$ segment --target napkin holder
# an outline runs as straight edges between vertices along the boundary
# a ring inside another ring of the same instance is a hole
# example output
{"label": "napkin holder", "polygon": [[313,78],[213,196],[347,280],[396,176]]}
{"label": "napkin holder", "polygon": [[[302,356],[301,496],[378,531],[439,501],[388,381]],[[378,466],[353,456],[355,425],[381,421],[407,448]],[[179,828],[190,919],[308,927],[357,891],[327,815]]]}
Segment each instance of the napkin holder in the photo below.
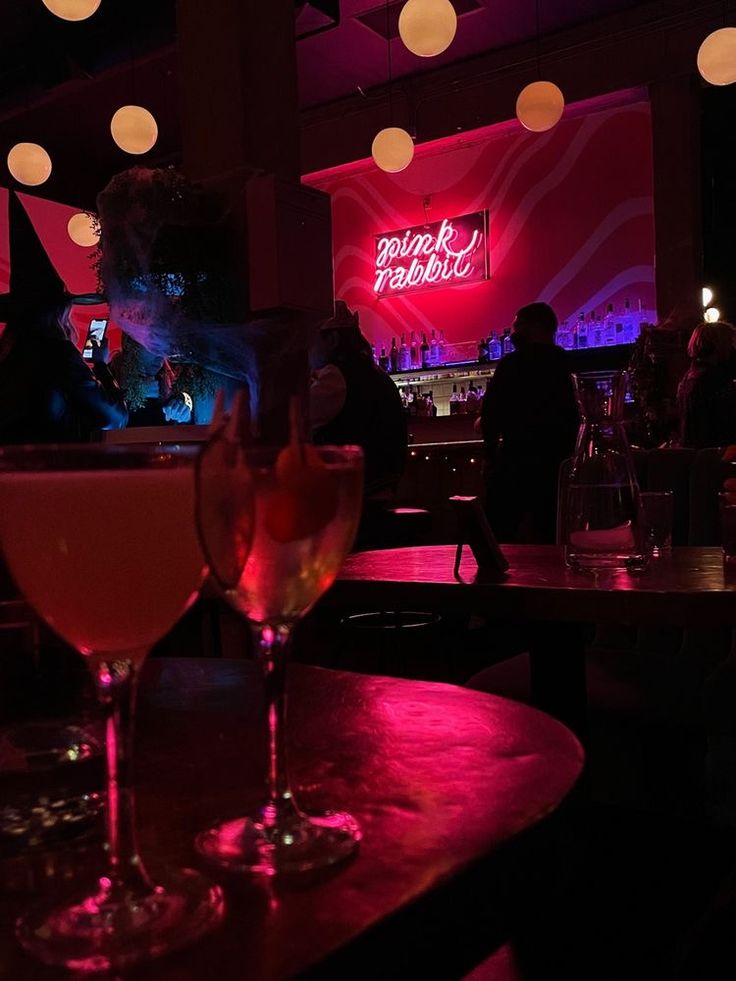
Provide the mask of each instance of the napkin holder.
{"label": "napkin holder", "polygon": [[469,546],[478,565],[477,581],[498,581],[504,578],[509,567],[509,563],[500,548],[484,511],[477,496],[454,496],[449,498],[450,504],[456,516],[458,532],[457,537],[458,542],[455,557],[454,574],[456,579],[461,579],[460,570],[463,549],[465,545]]}

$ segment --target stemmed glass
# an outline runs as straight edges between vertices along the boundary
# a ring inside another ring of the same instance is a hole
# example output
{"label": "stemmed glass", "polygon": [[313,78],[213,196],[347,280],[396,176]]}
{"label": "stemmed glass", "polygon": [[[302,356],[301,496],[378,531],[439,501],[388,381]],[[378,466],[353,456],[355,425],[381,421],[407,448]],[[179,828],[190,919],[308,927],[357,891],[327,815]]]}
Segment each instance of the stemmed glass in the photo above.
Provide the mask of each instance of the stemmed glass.
{"label": "stemmed glass", "polygon": [[45,962],[87,973],[113,970],[189,943],[220,922],[224,910],[222,891],[193,870],[178,870],[153,879],[143,865],[137,848],[130,758],[136,689],[141,666],[152,645],[165,634],[197,596],[206,568],[196,535],[194,517],[194,450],[167,446],[137,447],[101,445],[0,448],[0,541],[9,568],[26,599],[60,636],[86,658],[105,719],[107,775],[106,840],[107,868],[87,891],[60,906],[49,903],[20,917],[15,930],[22,947]]}
{"label": "stemmed glass", "polygon": [[[211,568],[217,573],[230,603],[248,619],[263,672],[269,753],[265,800],[255,814],[223,823],[199,834],[195,846],[206,860],[230,871],[270,875],[281,872],[301,872],[330,865],[352,854],[361,836],[357,822],[347,813],[305,814],[294,800],[287,773],[285,720],[286,712],[285,679],[288,646],[294,625],[333,583],[354,540],[360,516],[363,478],[363,454],[359,447],[317,447],[299,443],[294,435],[288,448],[249,447],[238,440],[228,446],[228,432],[222,431],[201,454],[198,505],[200,534]],[[251,546],[243,565],[222,529],[223,504],[230,505],[225,527],[238,525],[232,512],[240,510],[240,525]],[[217,476],[228,465],[248,474],[249,492],[240,481],[239,502],[220,500],[221,488],[236,485]]]}

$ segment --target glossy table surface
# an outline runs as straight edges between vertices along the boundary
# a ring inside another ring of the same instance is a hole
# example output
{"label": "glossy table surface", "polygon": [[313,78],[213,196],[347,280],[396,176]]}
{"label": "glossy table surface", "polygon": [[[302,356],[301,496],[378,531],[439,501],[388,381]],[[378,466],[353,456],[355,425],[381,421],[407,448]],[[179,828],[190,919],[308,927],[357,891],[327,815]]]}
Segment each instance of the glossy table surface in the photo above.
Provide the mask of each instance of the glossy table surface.
{"label": "glossy table surface", "polygon": [[476,582],[477,567],[469,549],[465,547],[459,581],[454,575],[455,545],[406,548],[356,553],[349,557],[338,580],[323,602],[357,610],[390,608],[413,609],[456,609],[492,616],[568,622],[625,622],[637,624],[675,624],[683,626],[736,624],[736,577],[725,579],[721,548],[677,547],[650,561],[643,573],[613,572],[594,574],[572,572],[565,565],[561,546],[504,545],[502,549],[509,562],[508,574],[499,582]]}
{"label": "glossy table surface", "polygon": [[[330,671],[294,665],[289,671],[291,783],[303,807],[346,807],[360,820],[364,835],[357,858],[319,878],[289,882],[242,882],[228,886],[229,914],[222,928],[192,948],[127,972],[122,977],[176,981],[187,979],[279,979],[302,975],[355,977],[387,927],[395,924],[407,958],[422,929],[422,918],[407,915],[431,900],[434,916],[449,917],[477,899],[465,889],[468,870],[479,869],[486,894],[500,856],[556,809],[580,776],[583,759],[579,743],[562,725],[533,709],[500,698],[452,686]],[[140,693],[137,747],[138,803],[141,850],[147,865],[197,863],[191,842],[196,832],[218,819],[236,816],[258,801],[264,762],[260,680],[255,664],[247,661],[160,659],[147,664]],[[17,949],[11,934],[12,919],[31,897],[20,890],[10,891],[8,875],[1,876],[0,976],[17,981],[67,976],[35,964]],[[50,889],[49,881],[29,863],[27,882],[39,897]],[[46,875],[78,862],[70,850],[45,863]],[[453,932],[441,942],[450,953],[457,938]],[[423,948],[435,938],[424,929]]]}

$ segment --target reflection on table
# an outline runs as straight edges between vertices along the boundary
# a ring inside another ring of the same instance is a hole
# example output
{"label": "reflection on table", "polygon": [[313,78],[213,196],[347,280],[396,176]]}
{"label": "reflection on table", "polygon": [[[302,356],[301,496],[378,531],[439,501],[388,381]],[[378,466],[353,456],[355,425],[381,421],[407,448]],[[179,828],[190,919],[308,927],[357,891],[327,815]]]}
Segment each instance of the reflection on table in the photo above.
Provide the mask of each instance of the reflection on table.
{"label": "reflection on table", "polygon": [[[318,878],[274,884],[242,882],[230,893],[230,911],[225,927],[189,950],[136,969],[127,976],[161,981],[205,978],[215,968],[220,979],[287,978],[313,969],[315,976],[358,976],[371,965],[389,976],[434,969],[463,973],[505,939],[500,930],[508,884],[519,872],[529,831],[559,806],[582,772],[582,751],[573,736],[553,719],[513,702],[450,686],[319,670],[295,665],[290,674],[291,765],[296,789],[305,806],[319,808],[326,800],[353,810],[365,833],[356,859]],[[194,834],[216,819],[236,816],[255,804],[260,793],[264,762],[258,668],[251,662],[162,659],[148,663],[142,684],[137,748],[141,850],[149,865],[194,863]],[[53,886],[52,873],[75,875],[84,864],[84,850],[66,850],[36,863],[29,860],[2,879],[0,962],[12,981],[61,976],[41,969],[18,950],[10,933],[14,916],[33,896]],[[444,923],[447,929],[427,931],[427,923]]]}

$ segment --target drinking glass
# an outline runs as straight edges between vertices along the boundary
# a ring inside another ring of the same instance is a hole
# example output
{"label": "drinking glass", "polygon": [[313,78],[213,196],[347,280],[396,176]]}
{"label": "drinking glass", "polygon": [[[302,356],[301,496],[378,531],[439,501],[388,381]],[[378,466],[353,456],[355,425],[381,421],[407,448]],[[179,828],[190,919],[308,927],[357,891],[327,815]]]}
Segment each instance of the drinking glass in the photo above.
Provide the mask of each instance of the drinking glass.
{"label": "drinking glass", "polygon": [[720,537],[723,553],[724,571],[730,576],[736,573],[736,493],[732,491],[719,492],[719,515]]}
{"label": "drinking glass", "polygon": [[673,491],[647,491],[639,493],[639,500],[642,513],[642,518],[644,541],[647,551],[656,557],[672,547],[673,507]]}
{"label": "drinking glass", "polygon": [[640,526],[639,490],[631,451],[623,422],[624,399],[627,381],[626,373],[619,371],[574,373],[575,392],[581,419],[574,455],[561,492],[562,526],[564,530],[565,560],[570,567],[579,571],[607,569],[641,569],[645,566],[646,556]]}
{"label": "drinking glass", "polygon": [[184,869],[153,878],[143,865],[137,848],[130,758],[137,680],[146,654],[196,598],[206,567],[196,536],[194,520],[194,450],[175,447],[101,446],[0,448],[0,541],[8,566],[26,599],[56,632],[86,658],[104,716],[107,772],[106,841],[107,867],[90,889],[62,904],[48,903],[18,918],[15,933],[24,948],[44,962],[86,973],[113,970],[189,943],[219,922],[223,914],[223,893],[196,872]]}
{"label": "drinking glass", "polygon": [[[348,813],[305,814],[299,807],[290,788],[287,770],[285,721],[286,717],[285,677],[288,646],[294,625],[333,583],[354,540],[360,516],[363,479],[363,454],[359,447],[315,447],[293,443],[284,448],[237,447],[237,461],[232,465],[248,474],[249,491],[239,484],[239,506],[222,498],[222,487],[238,487],[237,482],[217,479],[227,453],[220,436],[201,454],[198,504],[200,532],[207,556],[232,606],[246,617],[252,629],[255,650],[263,671],[269,752],[265,798],[255,814],[223,823],[197,835],[196,849],[208,861],[230,871],[271,875],[282,872],[301,872],[330,865],[352,854],[360,838],[359,826]],[[243,538],[252,542],[244,564],[239,563],[229,535],[223,534],[223,513],[227,513],[224,528],[241,527]],[[240,520],[232,513],[240,509]]]}

